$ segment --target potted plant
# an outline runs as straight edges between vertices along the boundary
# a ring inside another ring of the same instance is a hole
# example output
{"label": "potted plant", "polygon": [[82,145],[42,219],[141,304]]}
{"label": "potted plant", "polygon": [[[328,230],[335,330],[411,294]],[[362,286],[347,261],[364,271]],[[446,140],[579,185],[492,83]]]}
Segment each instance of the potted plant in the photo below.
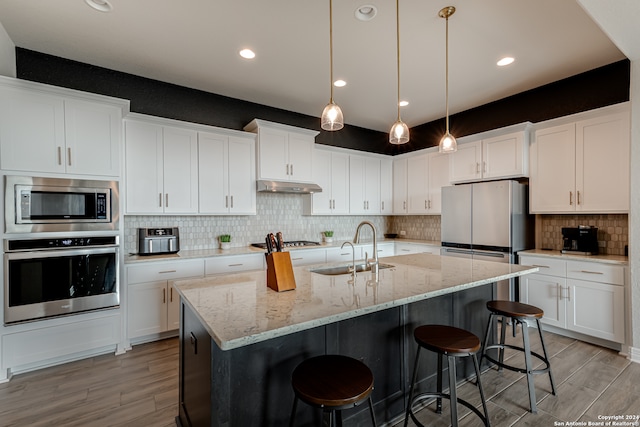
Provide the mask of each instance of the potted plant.
{"label": "potted plant", "polygon": [[323,231],[322,233],[324,242],[329,243],[331,243],[333,240],[333,231]]}
{"label": "potted plant", "polygon": [[224,250],[225,249],[229,249],[231,246],[231,235],[227,234],[224,234],[219,236],[219,238],[220,248]]}

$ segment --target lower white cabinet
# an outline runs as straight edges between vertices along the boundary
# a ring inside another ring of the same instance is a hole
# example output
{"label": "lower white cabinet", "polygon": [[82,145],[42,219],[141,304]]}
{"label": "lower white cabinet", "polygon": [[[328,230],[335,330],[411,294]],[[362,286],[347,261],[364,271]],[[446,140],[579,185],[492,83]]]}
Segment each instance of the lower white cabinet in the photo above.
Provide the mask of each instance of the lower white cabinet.
{"label": "lower white cabinet", "polygon": [[526,275],[520,278],[520,298],[522,302],[539,307],[544,311],[542,323],[618,343],[623,343],[625,339],[624,266],[588,261],[578,261],[520,255],[520,264],[540,267],[539,273]]}
{"label": "lower white cabinet", "polygon": [[174,280],[189,278],[204,277],[204,263],[202,259],[162,262],[144,263],[127,266],[127,296],[128,318],[128,335],[130,339],[156,334],[179,329],[179,297],[172,284]]}
{"label": "lower white cabinet", "polygon": [[255,254],[232,255],[208,258],[205,261],[205,275],[227,274],[244,271],[257,270],[265,269],[265,257],[264,253],[257,253]]}
{"label": "lower white cabinet", "polygon": [[[393,256],[395,252],[394,247],[394,243],[378,243],[377,246],[378,257],[380,258],[384,257]],[[364,244],[361,249],[362,253],[362,257],[365,258],[365,251],[367,255],[368,253],[369,258],[373,258],[373,244]]]}
{"label": "lower white cabinet", "polygon": [[419,253],[423,253],[440,254],[440,246],[430,245],[417,243],[401,242],[395,242],[395,255],[403,255]]}
{"label": "lower white cabinet", "polygon": [[326,263],[326,254],[327,252],[325,248],[319,249],[307,249],[293,250],[289,251],[292,264],[293,267],[321,263]]}
{"label": "lower white cabinet", "polygon": [[358,246],[354,245],[353,250],[350,245],[346,245],[342,248],[339,247],[327,248],[326,253],[326,262],[331,263],[344,261],[350,263],[354,260],[358,260],[362,259],[362,248]]}

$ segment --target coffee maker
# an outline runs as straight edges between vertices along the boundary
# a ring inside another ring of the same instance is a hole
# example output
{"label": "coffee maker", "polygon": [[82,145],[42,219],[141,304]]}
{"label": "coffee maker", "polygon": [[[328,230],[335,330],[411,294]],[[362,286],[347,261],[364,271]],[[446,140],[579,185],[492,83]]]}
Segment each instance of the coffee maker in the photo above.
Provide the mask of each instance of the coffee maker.
{"label": "coffee maker", "polygon": [[597,255],[599,249],[597,237],[597,232],[598,228],[591,226],[582,226],[576,227],[562,227],[563,245],[562,253],[567,253],[585,255]]}

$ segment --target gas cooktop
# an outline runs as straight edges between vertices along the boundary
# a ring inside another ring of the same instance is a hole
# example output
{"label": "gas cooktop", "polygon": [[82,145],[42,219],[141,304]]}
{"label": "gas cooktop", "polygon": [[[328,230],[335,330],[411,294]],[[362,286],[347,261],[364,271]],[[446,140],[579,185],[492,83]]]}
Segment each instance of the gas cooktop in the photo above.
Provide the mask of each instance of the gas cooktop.
{"label": "gas cooktop", "polygon": [[[283,242],[283,247],[287,248],[296,247],[315,246],[319,246],[320,244],[319,242],[307,241],[299,240],[301,241],[287,241]],[[264,242],[260,243],[252,243],[251,246],[266,249],[266,244],[267,243]]]}

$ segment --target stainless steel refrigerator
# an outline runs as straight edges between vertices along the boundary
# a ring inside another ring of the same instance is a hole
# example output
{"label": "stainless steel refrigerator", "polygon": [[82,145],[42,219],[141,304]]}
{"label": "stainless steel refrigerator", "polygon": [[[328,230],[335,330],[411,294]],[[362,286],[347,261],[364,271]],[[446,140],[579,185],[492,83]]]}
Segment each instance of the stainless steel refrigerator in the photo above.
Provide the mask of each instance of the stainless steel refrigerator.
{"label": "stainless steel refrigerator", "polygon": [[[533,248],[533,223],[528,212],[528,186],[512,180],[504,180],[451,186],[442,188],[441,240],[442,244],[441,255],[452,256],[506,263],[516,263],[516,251]],[[502,299],[518,300],[514,279],[497,282],[497,298]]]}

